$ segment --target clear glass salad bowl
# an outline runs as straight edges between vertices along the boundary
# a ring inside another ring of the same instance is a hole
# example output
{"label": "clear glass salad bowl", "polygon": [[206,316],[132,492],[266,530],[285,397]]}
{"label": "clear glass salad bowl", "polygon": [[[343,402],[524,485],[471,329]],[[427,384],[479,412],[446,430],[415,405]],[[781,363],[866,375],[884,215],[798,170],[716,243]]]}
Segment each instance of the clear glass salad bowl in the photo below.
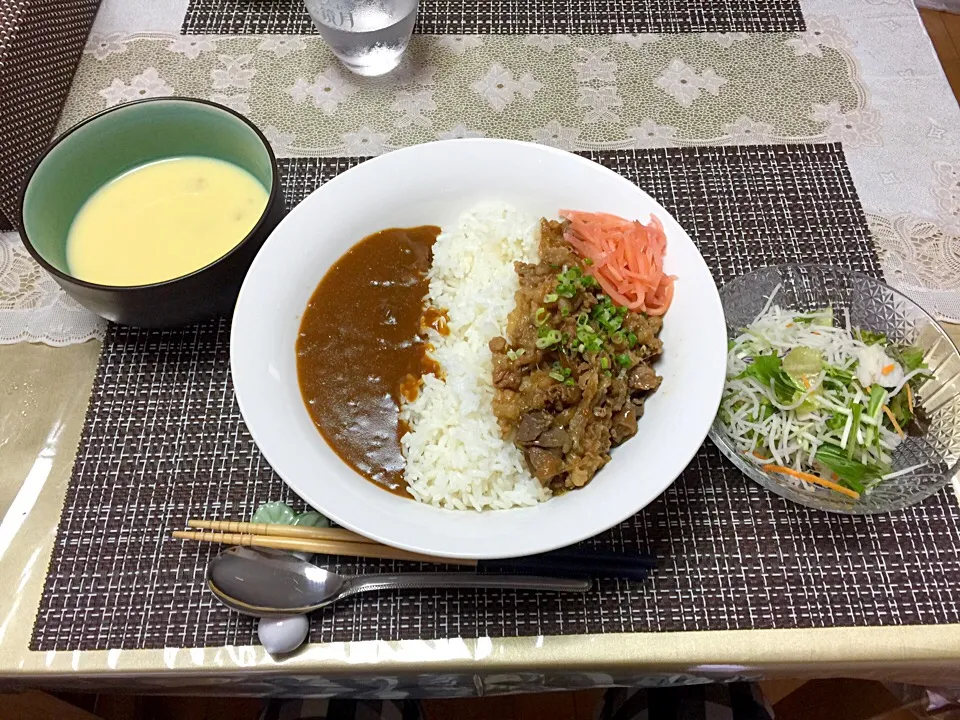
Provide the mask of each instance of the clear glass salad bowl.
{"label": "clear glass salad bowl", "polygon": [[892,454],[893,472],[926,463],[924,467],[882,481],[855,501],[832,490],[802,481],[791,482],[776,473],[765,473],[739,453],[718,417],[714,422],[709,435],[721,452],[748,476],[770,491],[806,506],[845,514],[873,514],[897,511],[922,500],[943,488],[960,470],[960,352],[938,323],[914,302],[882,282],[862,274],[831,266],[791,264],[758,269],[726,284],[720,291],[729,338],[734,338],[763,311],[772,293],[777,290],[774,303],[798,314],[832,306],[839,321],[848,312],[851,327],[885,334],[892,343],[921,347],[932,377],[917,390],[916,401],[925,411],[931,424],[923,436],[908,435]]}

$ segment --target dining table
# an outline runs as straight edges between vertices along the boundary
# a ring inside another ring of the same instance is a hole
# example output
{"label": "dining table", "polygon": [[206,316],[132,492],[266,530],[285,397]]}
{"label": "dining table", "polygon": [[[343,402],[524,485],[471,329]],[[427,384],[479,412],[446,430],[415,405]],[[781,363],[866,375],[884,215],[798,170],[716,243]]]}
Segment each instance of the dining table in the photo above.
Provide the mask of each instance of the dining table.
{"label": "dining table", "polygon": [[[960,685],[960,480],[902,512],[862,516],[827,513],[791,503],[751,482],[706,441],[685,472],[651,505],[587,545],[655,555],[659,565],[645,583],[606,578],[584,595],[562,596],[518,590],[430,590],[368,593],[313,613],[307,645],[287,656],[272,657],[257,642],[256,621],[221,606],[204,586],[204,567],[218,548],[171,537],[190,518],[247,520],[266,502],[306,509],[258,452],[235,403],[229,363],[230,317],[182,328],[153,330],[108,324],[77,304],[29,257],[17,232],[17,194],[7,175],[22,179],[50,136],[116,104],[160,96],[202,97],[245,115],[263,131],[276,154],[288,209],[330,179],[369,158],[417,143],[476,136],[526,140],[581,154],[629,178],[672,212],[697,245],[719,286],[751,269],[784,262],[834,263],[882,279],[923,307],[960,342],[960,112],[914,6],[905,0],[421,0],[413,37],[398,69],[380,78],[357,77],[341,66],[316,32],[300,0],[0,0],[15,10],[10,37],[0,35],[0,68],[14,111],[0,116],[0,158],[6,158],[0,205],[11,229],[0,238],[0,574],[0,680],[5,686],[287,696],[446,697],[611,686],[642,687],[781,678],[852,677],[941,686]],[[417,563],[332,557],[321,561],[345,571],[406,571]]]}

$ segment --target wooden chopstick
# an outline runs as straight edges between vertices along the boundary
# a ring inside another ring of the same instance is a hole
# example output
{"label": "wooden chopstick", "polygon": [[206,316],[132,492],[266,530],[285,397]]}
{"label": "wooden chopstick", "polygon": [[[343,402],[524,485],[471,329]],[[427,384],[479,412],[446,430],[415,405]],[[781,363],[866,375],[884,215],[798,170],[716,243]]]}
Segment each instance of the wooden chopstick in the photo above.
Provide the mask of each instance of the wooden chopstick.
{"label": "wooden chopstick", "polygon": [[187,524],[190,528],[222,532],[302,538],[338,542],[349,542],[371,544],[378,544],[372,540],[349,530],[338,528],[319,528],[315,527],[233,521],[225,521],[190,519]]}
{"label": "wooden chopstick", "polygon": [[[475,567],[478,561],[444,558],[419,554],[368,541],[363,542],[315,539],[300,537],[222,532],[186,531],[173,531],[173,538],[254,547],[270,548],[284,550],[381,559],[387,559],[461,565]],[[335,529],[305,528],[295,526],[276,526],[287,530],[294,529],[319,531]]]}
{"label": "wooden chopstick", "polygon": [[532,573],[561,577],[617,577],[642,581],[657,564],[657,559],[649,555],[580,548],[566,548],[539,555],[508,559],[481,561],[444,558],[416,553],[381,544],[354,532],[339,528],[322,528],[261,523],[191,519],[187,524],[195,531],[175,531],[173,538],[330,555],[457,565],[475,568],[482,572]]}

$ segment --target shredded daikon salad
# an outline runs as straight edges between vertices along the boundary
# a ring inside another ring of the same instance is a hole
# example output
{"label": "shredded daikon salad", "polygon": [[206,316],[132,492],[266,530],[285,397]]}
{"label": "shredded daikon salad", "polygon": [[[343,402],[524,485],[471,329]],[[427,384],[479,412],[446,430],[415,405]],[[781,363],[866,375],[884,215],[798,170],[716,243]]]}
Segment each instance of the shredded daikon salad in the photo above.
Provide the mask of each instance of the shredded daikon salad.
{"label": "shredded daikon salad", "polygon": [[729,343],[726,384],[718,416],[734,445],[748,460],[764,470],[792,480],[798,486],[808,483],[824,486],[855,500],[881,482],[919,469],[922,465],[892,471],[892,454],[908,433],[921,435],[926,421],[915,394],[928,375],[921,349],[894,344],[881,334],[850,327],[849,319],[838,323],[831,307],[800,315],[773,304],[775,292],[754,322]]}

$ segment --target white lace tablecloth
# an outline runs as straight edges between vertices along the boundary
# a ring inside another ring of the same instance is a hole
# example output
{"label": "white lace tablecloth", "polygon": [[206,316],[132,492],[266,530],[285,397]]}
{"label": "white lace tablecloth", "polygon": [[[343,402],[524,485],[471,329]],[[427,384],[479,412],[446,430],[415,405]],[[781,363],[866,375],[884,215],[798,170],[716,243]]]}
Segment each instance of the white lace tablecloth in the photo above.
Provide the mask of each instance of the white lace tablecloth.
{"label": "white lace tablecloth", "polygon": [[24,342],[40,342],[55,346],[62,346],[102,337],[106,325],[104,321],[78,304],[61,290],[51,277],[29,256],[16,233],[0,233],[0,344]]}
{"label": "white lace tablecloth", "polygon": [[[95,112],[131,99],[172,94],[209,98],[248,115],[270,139],[278,156],[368,155],[438,138],[488,135],[532,140],[572,150],[772,142],[841,142],[880,255],[886,280],[942,320],[960,323],[960,111],[911,0],[802,0],[807,32],[588,36],[540,35],[418,36],[405,63],[385,80],[362,80],[341,69],[317,36],[182,36],[180,32],[188,0],[104,0],[60,123],[61,130]],[[26,254],[15,234],[0,239],[0,343],[36,341],[59,345],[87,340],[102,333],[104,324],[69,300]]]}

